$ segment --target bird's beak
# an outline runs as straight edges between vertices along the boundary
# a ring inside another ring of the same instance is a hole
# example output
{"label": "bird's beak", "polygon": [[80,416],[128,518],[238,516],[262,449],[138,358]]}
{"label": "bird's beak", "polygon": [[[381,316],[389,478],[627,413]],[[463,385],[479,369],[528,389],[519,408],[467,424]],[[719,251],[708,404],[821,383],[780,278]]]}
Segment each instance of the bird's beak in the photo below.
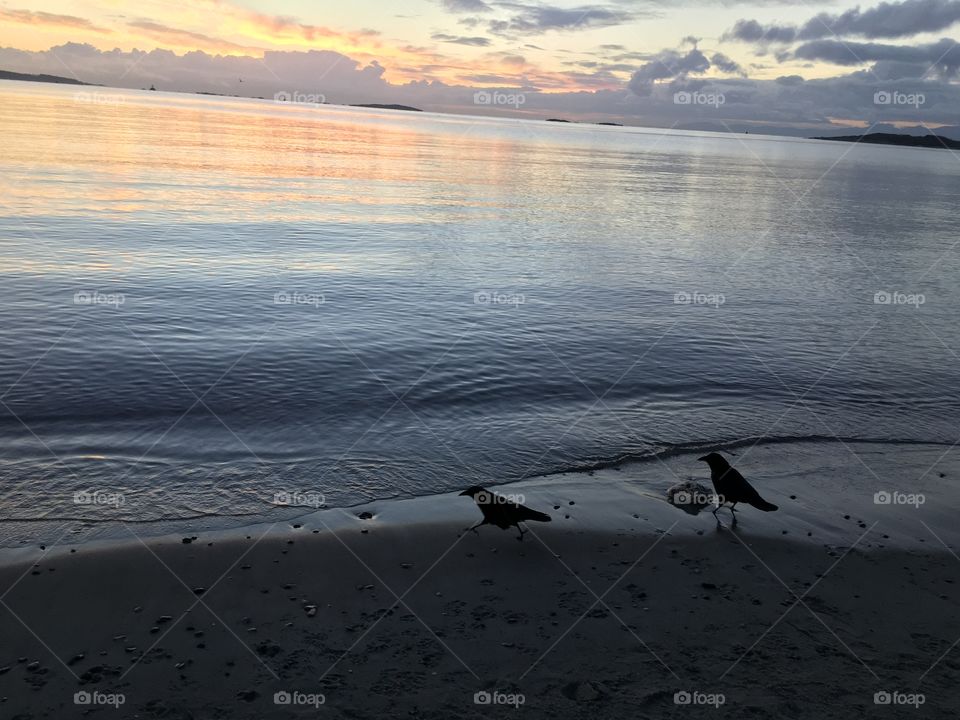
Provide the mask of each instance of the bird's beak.
{"label": "bird's beak", "polygon": [[698,458],[698,461],[702,461],[706,462],[707,460],[707,456],[703,456]]}
{"label": "bird's beak", "polygon": [[459,496],[467,496],[469,495],[469,491],[464,491],[460,493],[459,492]]}

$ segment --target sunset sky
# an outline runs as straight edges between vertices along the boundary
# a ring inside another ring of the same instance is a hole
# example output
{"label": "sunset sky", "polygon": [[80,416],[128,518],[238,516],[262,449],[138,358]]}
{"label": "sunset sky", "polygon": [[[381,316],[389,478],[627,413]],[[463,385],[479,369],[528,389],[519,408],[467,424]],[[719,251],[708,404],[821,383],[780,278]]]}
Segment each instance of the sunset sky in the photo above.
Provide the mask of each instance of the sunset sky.
{"label": "sunset sky", "polygon": [[[953,39],[960,16],[960,0],[909,0],[879,4],[685,1],[680,4],[657,1],[613,0],[598,3],[471,0],[340,1],[276,0],[170,0],[129,3],[107,0],[49,0],[25,6],[13,0],[0,5],[0,69],[51,73],[108,85],[270,96],[280,91],[317,94],[331,102],[407,102],[430,110],[530,116],[559,111],[576,118],[613,118],[633,124],[709,123],[718,121],[787,127],[854,126],[877,122],[905,125],[957,123],[960,50]],[[523,93],[523,101],[477,108],[471,93],[484,88]],[[698,107],[678,107],[676,92],[699,92],[724,99]],[[901,93],[891,103],[876,102],[876,92]]]}

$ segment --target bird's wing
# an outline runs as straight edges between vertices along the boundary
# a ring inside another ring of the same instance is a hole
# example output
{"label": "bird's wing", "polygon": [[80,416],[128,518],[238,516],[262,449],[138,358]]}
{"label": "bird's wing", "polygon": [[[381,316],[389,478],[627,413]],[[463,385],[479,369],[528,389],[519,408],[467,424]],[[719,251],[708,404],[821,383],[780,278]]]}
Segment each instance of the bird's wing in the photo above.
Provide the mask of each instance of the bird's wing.
{"label": "bird's wing", "polygon": [[729,488],[728,493],[739,502],[745,502],[749,503],[758,500],[763,501],[758,492],[738,471],[731,467],[725,474],[725,479],[729,484]]}

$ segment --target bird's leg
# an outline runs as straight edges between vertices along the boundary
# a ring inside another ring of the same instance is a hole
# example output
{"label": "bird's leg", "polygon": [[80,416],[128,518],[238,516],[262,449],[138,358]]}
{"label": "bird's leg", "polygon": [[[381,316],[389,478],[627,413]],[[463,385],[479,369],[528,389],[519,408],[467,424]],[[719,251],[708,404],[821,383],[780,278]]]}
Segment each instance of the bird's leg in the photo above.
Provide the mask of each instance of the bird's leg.
{"label": "bird's leg", "polygon": [[517,527],[519,532],[518,541],[523,541],[524,530],[523,529],[518,523],[516,526]]}
{"label": "bird's leg", "polygon": [[735,525],[737,524],[737,517],[735,513],[735,508],[736,502],[731,505],[732,520],[732,524]]}
{"label": "bird's leg", "polygon": [[718,510],[722,507],[719,503],[713,510],[712,512],[718,525],[722,524],[717,515]]}

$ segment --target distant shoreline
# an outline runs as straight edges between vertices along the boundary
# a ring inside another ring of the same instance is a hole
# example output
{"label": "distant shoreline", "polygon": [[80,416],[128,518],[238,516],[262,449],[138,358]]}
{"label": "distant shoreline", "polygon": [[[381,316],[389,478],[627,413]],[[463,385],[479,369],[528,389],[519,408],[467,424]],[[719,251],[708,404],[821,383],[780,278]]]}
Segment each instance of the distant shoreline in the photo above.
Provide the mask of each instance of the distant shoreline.
{"label": "distant shoreline", "polygon": [[873,133],[864,135],[824,137],[814,137],[809,139],[874,144],[893,145],[897,146],[931,148],[936,149],[960,149],[960,141],[955,141],[945,137],[932,134],[925,136],[916,136],[904,134],[884,133]]}
{"label": "distant shoreline", "polygon": [[59,76],[44,74],[31,74],[0,70],[0,80],[9,80],[41,82],[56,84],[65,84],[81,86],[95,86],[95,84],[81,81],[76,79]]}
{"label": "distant shoreline", "polygon": [[[931,134],[924,136],[896,133],[873,133],[865,135],[803,137],[790,135],[783,136],[799,139],[824,140],[859,143],[892,145],[940,149],[960,149],[960,142],[946,137]],[[0,80],[20,81],[91,87],[108,87],[101,84],[85,82],[77,79],[47,74],[31,74],[4,70],[0,70]],[[342,105],[347,107],[423,112],[420,108],[402,104],[382,103],[355,103]],[[551,117],[543,120],[554,123],[594,125],[617,127],[656,127],[641,125],[626,125],[612,121],[587,122]],[[208,91],[182,91],[176,90],[171,92],[200,95],[265,100],[263,96],[249,96],[219,93]],[[710,132],[723,132],[718,129]],[[330,105],[340,105],[338,102]]]}

